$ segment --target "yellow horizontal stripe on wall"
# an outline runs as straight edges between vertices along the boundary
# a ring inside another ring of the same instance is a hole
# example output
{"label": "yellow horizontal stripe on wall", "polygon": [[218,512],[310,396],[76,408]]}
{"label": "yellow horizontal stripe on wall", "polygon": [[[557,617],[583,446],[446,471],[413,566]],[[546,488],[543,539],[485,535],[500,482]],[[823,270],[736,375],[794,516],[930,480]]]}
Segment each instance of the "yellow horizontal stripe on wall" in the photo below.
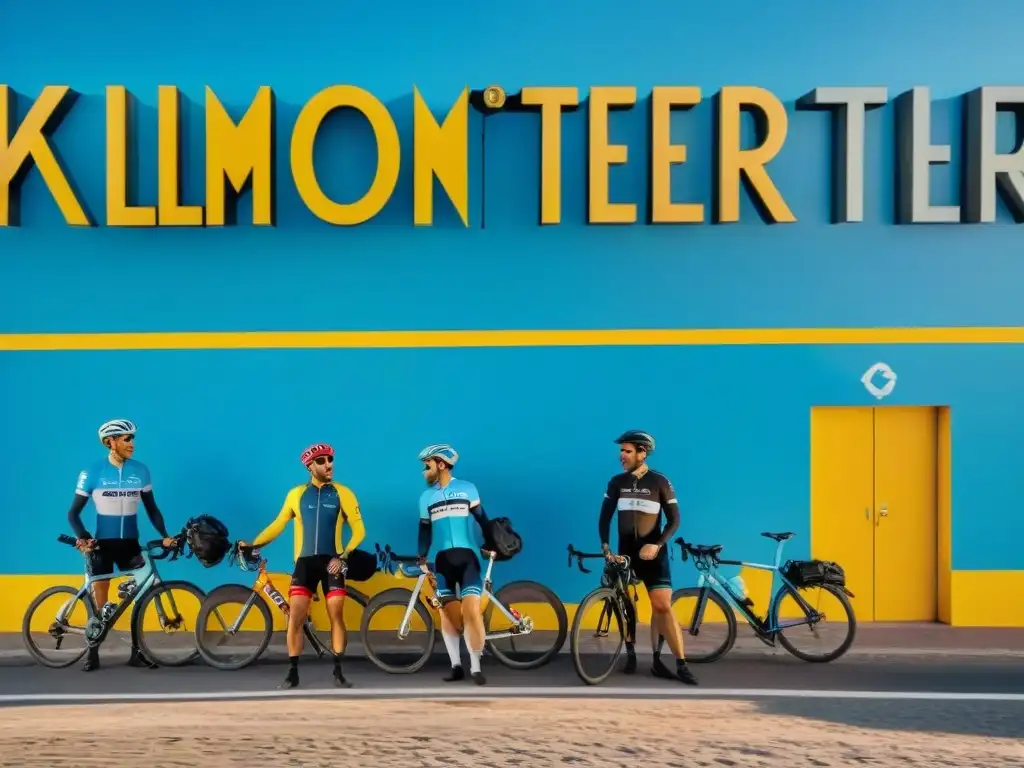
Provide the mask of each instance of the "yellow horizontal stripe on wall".
{"label": "yellow horizontal stripe on wall", "polygon": [[270,331],[0,334],[0,351],[175,350],[222,349],[383,348],[532,347],[583,346],[845,345],[854,344],[1024,344],[1024,327],[996,327],[842,328],[637,329],[527,330],[317,331]]}

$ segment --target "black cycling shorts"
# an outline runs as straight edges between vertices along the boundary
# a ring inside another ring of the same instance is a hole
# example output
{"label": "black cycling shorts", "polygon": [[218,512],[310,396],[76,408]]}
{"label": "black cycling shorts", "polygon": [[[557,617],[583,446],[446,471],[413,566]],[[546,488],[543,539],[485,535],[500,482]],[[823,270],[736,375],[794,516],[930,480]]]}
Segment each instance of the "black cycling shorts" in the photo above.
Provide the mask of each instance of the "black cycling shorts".
{"label": "black cycling shorts", "polygon": [[636,543],[627,543],[620,546],[618,554],[629,556],[631,567],[636,576],[645,586],[648,592],[658,589],[671,589],[672,583],[668,546],[662,546],[657,556],[652,560],[644,560],[640,558],[640,551],[646,543],[654,542],[642,542]]}
{"label": "black cycling shorts", "polygon": [[302,556],[296,560],[289,591],[289,596],[299,595],[312,598],[319,584],[326,599],[345,596],[345,576],[340,572],[334,576],[328,572],[328,565],[335,556],[331,555]]}
{"label": "black cycling shorts", "polygon": [[141,546],[137,539],[97,539],[97,548],[89,553],[86,562],[87,575],[94,577],[106,575],[113,575],[115,566],[120,571],[128,571],[140,568],[145,564],[141,554]]}
{"label": "black cycling shorts", "polygon": [[438,598],[444,603],[470,596],[481,596],[483,588],[482,576],[479,561],[474,551],[467,548],[451,548],[438,552],[435,561],[435,571],[440,577],[437,592]]}

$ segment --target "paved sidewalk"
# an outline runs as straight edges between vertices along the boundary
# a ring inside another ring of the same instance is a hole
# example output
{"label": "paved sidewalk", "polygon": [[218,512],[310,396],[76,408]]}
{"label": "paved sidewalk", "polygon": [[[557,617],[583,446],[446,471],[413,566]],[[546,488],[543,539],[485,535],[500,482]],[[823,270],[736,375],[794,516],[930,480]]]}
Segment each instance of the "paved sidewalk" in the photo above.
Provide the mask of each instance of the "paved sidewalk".
{"label": "paved sidewalk", "polygon": [[[865,623],[858,625],[856,638],[846,657],[880,657],[889,656],[912,657],[939,657],[943,656],[1024,659],[1024,628],[992,628],[952,627],[936,623]],[[746,625],[740,625],[736,643],[728,656],[757,657],[789,654],[780,646],[770,648],[757,639]],[[15,633],[0,633],[0,660],[12,661],[29,658],[20,635]],[[115,633],[103,645],[103,656],[128,655],[128,633]],[[265,654],[270,658],[287,656],[284,632],[276,632]],[[347,656],[362,656],[363,652],[357,630],[350,629]],[[638,628],[638,654],[650,654],[647,642],[649,631],[645,624]],[[443,644],[438,641],[433,649],[436,654],[444,654]],[[569,652],[568,640],[561,649],[564,654]],[[190,634],[181,635],[183,641],[189,642]]]}

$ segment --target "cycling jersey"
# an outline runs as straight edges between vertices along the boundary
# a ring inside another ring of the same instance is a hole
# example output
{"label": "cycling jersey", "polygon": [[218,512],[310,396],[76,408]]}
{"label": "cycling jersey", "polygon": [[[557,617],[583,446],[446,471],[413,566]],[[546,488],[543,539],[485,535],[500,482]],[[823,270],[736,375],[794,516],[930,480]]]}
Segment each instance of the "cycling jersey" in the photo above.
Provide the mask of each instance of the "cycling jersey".
{"label": "cycling jersey", "polygon": [[451,477],[448,485],[442,488],[437,482],[420,496],[420,529],[419,546],[421,555],[425,557],[432,543],[437,544],[439,552],[452,548],[478,549],[472,531],[471,519],[475,519],[483,531],[486,520],[478,490],[473,483]]}
{"label": "cycling jersey", "polygon": [[294,559],[320,555],[337,555],[345,552],[342,542],[342,531],[345,521],[349,523],[352,533],[347,549],[351,550],[361,542],[365,535],[365,530],[356,496],[349,488],[336,482],[320,483],[313,480],[290,490],[276,519],[256,537],[251,546],[260,547],[269,543],[283,531],[289,521],[294,520]]}
{"label": "cycling jersey", "polygon": [[[648,469],[638,476],[631,472],[616,475],[608,483],[601,509],[599,521],[599,533],[602,545],[608,544],[612,516],[618,511],[619,548],[629,547],[639,543],[654,543],[663,546],[678,528],[680,517],[676,495],[672,485],[666,476],[653,470]],[[661,518],[663,512],[667,521],[665,529],[661,531]]]}
{"label": "cycling jersey", "polygon": [[96,529],[94,539],[139,539],[137,509],[143,493],[149,493],[152,488],[150,473],[145,465],[133,459],[127,459],[120,468],[105,458],[79,473],[75,494],[87,500],[91,499],[96,511]]}

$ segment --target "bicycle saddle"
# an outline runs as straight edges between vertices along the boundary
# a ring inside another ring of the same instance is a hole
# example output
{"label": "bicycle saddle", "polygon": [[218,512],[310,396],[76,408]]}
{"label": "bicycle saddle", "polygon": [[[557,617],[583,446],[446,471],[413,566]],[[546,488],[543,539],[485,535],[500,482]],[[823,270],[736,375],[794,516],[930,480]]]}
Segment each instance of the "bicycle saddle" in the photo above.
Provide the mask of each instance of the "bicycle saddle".
{"label": "bicycle saddle", "polygon": [[694,553],[699,556],[709,556],[718,554],[723,550],[723,545],[692,545],[691,548]]}
{"label": "bicycle saddle", "polygon": [[788,540],[795,535],[793,532],[781,532],[777,533],[767,532],[762,532],[760,535],[779,542]]}

